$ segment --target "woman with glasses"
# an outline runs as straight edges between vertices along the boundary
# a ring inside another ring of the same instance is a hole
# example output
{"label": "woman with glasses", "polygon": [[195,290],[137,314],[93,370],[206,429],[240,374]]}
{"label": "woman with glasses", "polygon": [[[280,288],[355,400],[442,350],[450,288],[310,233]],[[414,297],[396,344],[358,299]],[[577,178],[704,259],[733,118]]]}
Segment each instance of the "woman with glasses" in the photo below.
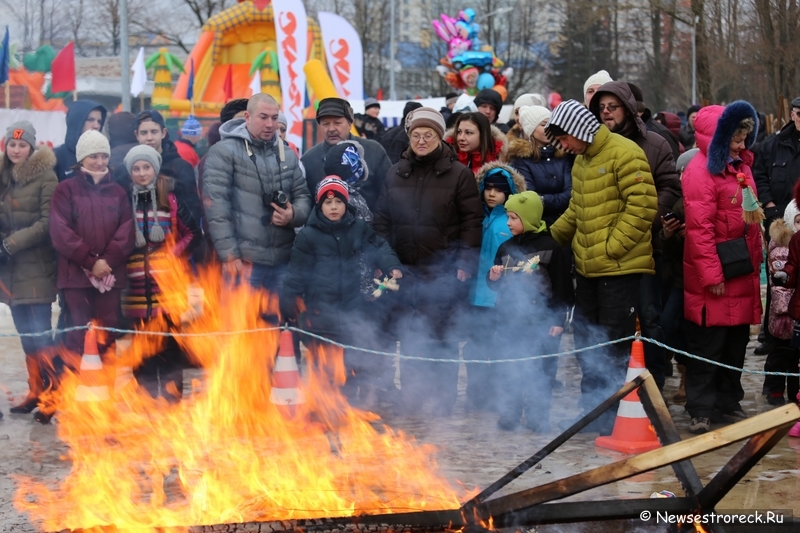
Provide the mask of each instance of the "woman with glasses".
{"label": "woman with glasses", "polygon": [[485,116],[477,112],[461,113],[455,123],[453,129],[447,131],[444,136],[446,142],[455,149],[458,160],[476,174],[484,164],[497,161],[506,162],[508,139],[497,127],[491,125]]}
{"label": "woman with glasses", "polygon": [[400,337],[402,354],[452,360],[456,362],[401,361],[402,412],[409,414],[419,412],[426,398],[432,399],[434,415],[449,415],[456,401],[459,353],[457,336],[451,332],[458,312],[466,307],[470,285],[467,281],[476,274],[482,234],[483,209],[474,175],[458,158],[453,149],[443,141],[445,122],[441,114],[433,108],[421,107],[409,113],[405,125],[410,141],[410,147],[389,171],[375,209],[373,226],[377,233],[388,241],[405,267],[400,290],[394,296],[397,301],[391,314],[389,337]]}

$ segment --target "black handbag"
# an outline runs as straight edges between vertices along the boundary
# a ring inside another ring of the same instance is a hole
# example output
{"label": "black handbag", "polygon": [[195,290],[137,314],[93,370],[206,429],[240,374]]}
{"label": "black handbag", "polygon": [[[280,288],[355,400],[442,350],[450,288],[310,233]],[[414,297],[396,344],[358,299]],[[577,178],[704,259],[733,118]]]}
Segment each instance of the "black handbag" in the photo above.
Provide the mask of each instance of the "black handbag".
{"label": "black handbag", "polygon": [[729,280],[738,277],[753,273],[754,269],[749,253],[746,240],[747,230],[747,223],[742,237],[726,241],[716,244],[716,248],[722,267],[725,280]]}

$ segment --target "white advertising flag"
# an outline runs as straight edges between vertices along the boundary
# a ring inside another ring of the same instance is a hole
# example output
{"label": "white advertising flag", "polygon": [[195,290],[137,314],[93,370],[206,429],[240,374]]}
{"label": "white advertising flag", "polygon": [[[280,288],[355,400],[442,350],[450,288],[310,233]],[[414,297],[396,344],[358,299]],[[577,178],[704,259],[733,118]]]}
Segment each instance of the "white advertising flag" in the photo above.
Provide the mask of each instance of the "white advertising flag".
{"label": "white advertising flag", "polygon": [[138,53],[131,70],[132,70],[131,84],[130,91],[132,96],[137,97],[144,92],[147,80],[146,70],[145,66],[144,49],[142,46]]}
{"label": "white advertising flag", "polygon": [[277,40],[280,78],[283,110],[287,120],[287,140],[299,147],[302,146],[303,118],[303,112],[306,88],[306,77],[303,68],[307,60],[307,24],[306,13],[302,0],[272,0],[273,9]]}
{"label": "white advertising flag", "polygon": [[261,78],[260,71],[261,70],[257,69],[254,74],[249,86],[251,90],[251,96],[257,94],[261,92]]}
{"label": "white advertising flag", "polygon": [[358,34],[350,23],[344,18],[336,14],[328,12],[318,12],[318,18],[327,62],[334,85],[340,96],[347,100],[359,100],[363,98],[363,60],[362,45]]}

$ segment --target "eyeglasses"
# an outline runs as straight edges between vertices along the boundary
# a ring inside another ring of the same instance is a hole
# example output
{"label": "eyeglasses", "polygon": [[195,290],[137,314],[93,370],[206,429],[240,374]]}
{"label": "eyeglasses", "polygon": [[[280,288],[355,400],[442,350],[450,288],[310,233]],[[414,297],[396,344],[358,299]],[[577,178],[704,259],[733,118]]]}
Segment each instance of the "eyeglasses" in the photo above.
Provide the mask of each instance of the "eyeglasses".
{"label": "eyeglasses", "polygon": [[429,143],[435,139],[436,137],[434,134],[428,133],[424,135],[412,134],[410,138],[414,143],[418,143],[421,141],[425,143],[425,144]]}
{"label": "eyeglasses", "polygon": [[621,105],[611,104],[606,105],[602,104],[599,105],[599,111],[603,113],[606,109],[610,114],[614,112],[618,109],[622,107]]}

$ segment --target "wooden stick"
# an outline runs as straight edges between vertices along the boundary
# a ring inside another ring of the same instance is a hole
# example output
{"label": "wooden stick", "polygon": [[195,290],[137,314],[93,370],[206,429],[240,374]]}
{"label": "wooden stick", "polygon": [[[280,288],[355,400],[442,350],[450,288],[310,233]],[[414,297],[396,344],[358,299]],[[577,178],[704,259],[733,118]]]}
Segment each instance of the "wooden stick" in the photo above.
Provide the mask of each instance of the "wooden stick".
{"label": "wooden stick", "polygon": [[140,110],[138,111],[142,111],[145,109],[144,106],[144,93],[143,91],[139,93],[140,106]]}
{"label": "wooden stick", "polygon": [[788,425],[800,419],[800,409],[794,403],[780,408],[774,409],[738,423],[680,442],[553,482],[483,503],[480,510],[481,516],[495,516],[516,511],[551,501],[561,499],[589,489],[631,477],[635,475],[688,459],[771,430],[784,427],[788,433]]}
{"label": "wooden stick", "polygon": [[5,97],[5,104],[6,109],[10,109],[10,80],[7,80],[4,85]]}
{"label": "wooden stick", "polygon": [[[534,466],[589,424],[632,391],[648,380],[654,381],[649,372],[645,371],[630,382],[625,383],[623,387],[553,440],[535,454],[520,464],[466,503],[462,505],[462,510],[481,503],[489,497]],[[473,513],[466,513],[469,517]]]}

